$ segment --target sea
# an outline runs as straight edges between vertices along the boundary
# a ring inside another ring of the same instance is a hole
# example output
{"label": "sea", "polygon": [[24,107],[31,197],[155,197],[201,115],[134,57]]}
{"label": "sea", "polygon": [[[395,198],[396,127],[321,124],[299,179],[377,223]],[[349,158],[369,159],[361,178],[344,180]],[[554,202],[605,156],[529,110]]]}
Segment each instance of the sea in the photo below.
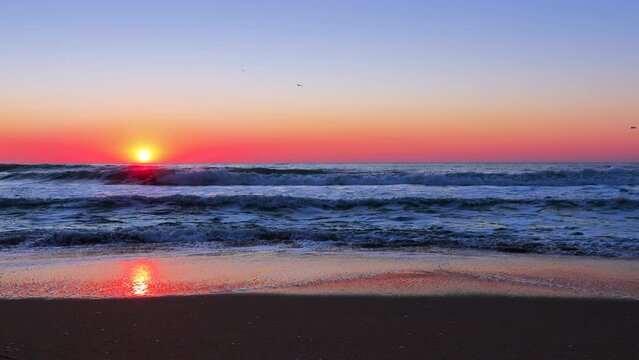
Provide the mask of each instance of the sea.
{"label": "sea", "polygon": [[167,165],[85,164],[0,164],[0,252],[7,254],[36,251],[43,254],[60,250],[97,251],[105,254],[132,251],[173,251],[186,254],[214,250],[297,249],[310,252],[353,250],[357,251],[494,252],[639,258],[639,163],[414,163],[280,163],[274,164],[189,164]]}

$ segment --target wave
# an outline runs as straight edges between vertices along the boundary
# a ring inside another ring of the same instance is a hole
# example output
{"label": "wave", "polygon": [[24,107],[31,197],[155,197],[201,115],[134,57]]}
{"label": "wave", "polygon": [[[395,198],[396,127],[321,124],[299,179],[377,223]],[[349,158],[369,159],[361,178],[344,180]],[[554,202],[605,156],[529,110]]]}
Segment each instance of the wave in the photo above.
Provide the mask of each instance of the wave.
{"label": "wave", "polygon": [[161,224],[152,226],[136,226],[105,229],[86,228],[59,230],[40,229],[0,232],[0,246],[43,247],[65,247],[69,246],[139,244],[164,244],[190,247],[207,244],[219,245],[229,247],[264,246],[311,247],[315,246],[348,247],[370,249],[415,248],[484,250],[514,253],[563,254],[578,255],[624,257],[639,258],[639,245],[626,239],[608,238],[604,240],[575,240],[547,237],[542,240],[534,237],[509,236],[503,235],[498,238],[470,231],[464,232],[448,230],[440,226],[430,226],[420,230],[359,229],[355,230],[343,229],[296,228],[246,227],[215,225],[197,225]]}
{"label": "wave", "polygon": [[106,209],[152,206],[167,206],[175,208],[201,208],[238,207],[248,210],[259,210],[272,211],[282,209],[316,208],[334,211],[353,209],[359,207],[373,208],[394,207],[402,207],[414,210],[442,207],[461,209],[487,210],[494,207],[523,206],[546,208],[566,209],[570,208],[583,209],[639,210],[639,199],[634,199],[622,197],[599,199],[555,199],[551,198],[531,199],[483,198],[434,198],[410,197],[355,199],[326,199],[280,195],[265,196],[261,195],[223,195],[211,196],[179,195],[159,196],[155,197],[135,195],[129,196],[114,196],[83,198],[0,198],[0,209],[22,208],[57,207],[77,208]]}
{"label": "wave", "polygon": [[386,185],[459,186],[572,186],[605,185],[617,186],[630,185],[639,185],[639,169],[634,168],[614,167],[599,169],[590,168],[575,170],[548,170],[513,173],[505,172],[481,172],[475,171],[436,173],[406,172],[402,171],[368,172],[342,171],[333,169],[277,169],[261,167],[245,168],[227,167],[223,168],[197,167],[191,168],[156,166],[131,166],[109,165],[97,166],[75,165],[41,165],[41,167],[22,165],[2,165],[18,167],[1,169],[0,180],[72,181],[85,180],[98,180],[108,184],[128,184],[178,186],[293,186]]}

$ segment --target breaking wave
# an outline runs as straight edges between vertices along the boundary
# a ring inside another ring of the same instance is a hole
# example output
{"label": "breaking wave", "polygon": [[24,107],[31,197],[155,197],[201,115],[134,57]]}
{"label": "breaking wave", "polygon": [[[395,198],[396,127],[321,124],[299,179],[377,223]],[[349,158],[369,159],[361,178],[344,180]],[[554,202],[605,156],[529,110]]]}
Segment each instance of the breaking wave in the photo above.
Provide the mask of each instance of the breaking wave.
{"label": "breaking wave", "polygon": [[629,242],[625,239],[588,240],[580,239],[572,240],[561,238],[510,237],[506,236],[498,237],[472,232],[451,231],[440,226],[431,226],[418,230],[361,229],[357,230],[308,228],[286,228],[186,225],[174,224],[162,224],[153,226],[120,227],[107,230],[86,229],[48,230],[38,230],[0,232],[0,246],[49,247],[84,246],[88,245],[149,244],[165,243],[174,246],[184,246],[191,247],[198,244],[217,244],[227,247],[265,246],[272,245],[298,247],[329,246],[333,247],[374,248],[407,248],[414,247],[423,248],[485,250],[514,253],[560,254],[629,257],[639,257],[639,245],[635,242]]}
{"label": "breaking wave", "polygon": [[603,169],[588,168],[577,170],[547,170],[512,173],[504,172],[459,172],[431,173],[392,171],[382,172],[361,172],[326,169],[281,169],[260,167],[246,168],[235,168],[231,167],[217,168],[206,167],[180,168],[161,166],[82,165],[0,165],[0,180],[70,181],[91,180],[98,180],[108,184],[129,184],[179,186],[285,186],[381,185],[468,186],[538,186],[639,185],[639,169],[635,168],[612,167]]}

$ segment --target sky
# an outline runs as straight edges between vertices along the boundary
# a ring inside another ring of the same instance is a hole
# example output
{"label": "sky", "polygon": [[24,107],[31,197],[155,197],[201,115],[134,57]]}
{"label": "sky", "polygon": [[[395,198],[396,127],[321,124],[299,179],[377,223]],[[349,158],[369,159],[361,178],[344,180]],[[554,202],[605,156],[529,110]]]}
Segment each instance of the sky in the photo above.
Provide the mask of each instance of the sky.
{"label": "sky", "polygon": [[135,151],[147,148],[156,162],[315,162],[386,161],[639,161],[639,130],[630,130],[639,120],[639,1],[525,1],[329,1],[118,1],[0,1],[0,162],[66,162],[117,163],[135,161]]}

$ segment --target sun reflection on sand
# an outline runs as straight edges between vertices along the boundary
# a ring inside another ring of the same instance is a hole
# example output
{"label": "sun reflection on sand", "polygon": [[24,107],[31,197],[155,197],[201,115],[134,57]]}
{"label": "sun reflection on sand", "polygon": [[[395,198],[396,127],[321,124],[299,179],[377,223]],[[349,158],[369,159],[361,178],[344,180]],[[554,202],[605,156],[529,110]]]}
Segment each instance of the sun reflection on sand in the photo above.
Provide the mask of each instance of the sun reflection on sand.
{"label": "sun reflection on sand", "polygon": [[150,285],[153,280],[151,267],[147,264],[137,264],[132,267],[130,275],[130,285],[132,289],[133,295],[138,296],[143,296],[150,295]]}

